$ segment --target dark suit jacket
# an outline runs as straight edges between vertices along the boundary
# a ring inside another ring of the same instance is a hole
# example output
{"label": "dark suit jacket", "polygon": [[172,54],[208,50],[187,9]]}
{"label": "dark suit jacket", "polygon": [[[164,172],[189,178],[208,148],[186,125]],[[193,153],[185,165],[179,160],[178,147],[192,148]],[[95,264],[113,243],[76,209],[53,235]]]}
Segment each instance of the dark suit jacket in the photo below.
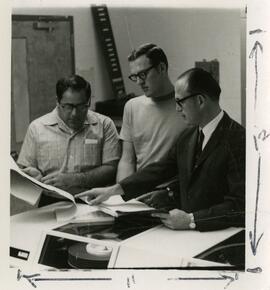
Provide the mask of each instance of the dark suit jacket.
{"label": "dark suit jacket", "polygon": [[189,128],[184,131],[179,138],[176,144],[170,151],[167,157],[157,163],[153,163],[129,177],[120,182],[125,193],[123,197],[126,201],[151,190],[157,185],[170,178],[178,173],[179,181],[179,191],[175,198],[176,202],[175,207],[183,210],[188,213],[193,213],[195,220],[197,229],[201,231],[221,229],[231,226],[244,226],[245,220],[245,129],[226,114],[226,112],[205,147],[195,167],[193,167],[193,160],[198,131],[196,127]]}

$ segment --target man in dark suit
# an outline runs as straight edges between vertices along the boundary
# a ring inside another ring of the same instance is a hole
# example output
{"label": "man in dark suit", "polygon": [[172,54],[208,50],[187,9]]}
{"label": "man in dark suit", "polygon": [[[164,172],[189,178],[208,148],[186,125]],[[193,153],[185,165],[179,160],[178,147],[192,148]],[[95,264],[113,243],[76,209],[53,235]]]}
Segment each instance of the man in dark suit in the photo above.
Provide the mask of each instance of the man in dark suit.
{"label": "man in dark suit", "polygon": [[167,227],[177,230],[184,229],[196,229],[201,231],[221,229],[231,226],[244,226],[245,194],[245,129],[226,114],[219,106],[219,98],[221,90],[218,84],[208,72],[198,68],[193,68],[180,75],[175,84],[175,94],[176,108],[186,122],[191,126],[183,132],[175,145],[170,151],[167,157],[160,161],[150,165],[111,187],[93,189],[81,194],[93,198],[92,204],[100,203],[113,195],[120,194],[125,201],[152,190],[155,186],[177,174],[179,179],[178,190],[172,197],[174,208],[167,213],[156,214]]}

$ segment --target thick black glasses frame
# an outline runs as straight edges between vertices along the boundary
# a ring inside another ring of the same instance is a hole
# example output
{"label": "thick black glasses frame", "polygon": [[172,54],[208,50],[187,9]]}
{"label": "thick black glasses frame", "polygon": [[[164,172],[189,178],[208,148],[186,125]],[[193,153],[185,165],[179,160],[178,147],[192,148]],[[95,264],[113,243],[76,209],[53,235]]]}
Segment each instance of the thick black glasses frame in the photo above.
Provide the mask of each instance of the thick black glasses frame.
{"label": "thick black glasses frame", "polygon": [[175,99],[175,103],[176,102],[178,106],[182,108],[183,107],[183,103],[188,99],[198,95],[200,95],[205,96],[201,93],[195,93],[190,95],[189,95],[181,99]]}
{"label": "thick black glasses frame", "polygon": [[87,103],[75,104],[71,104],[67,103],[65,104],[59,103],[59,104],[64,110],[69,111],[73,111],[74,107],[77,110],[81,111],[85,110],[90,106],[89,102]]}
{"label": "thick black glasses frame", "polygon": [[148,74],[151,69],[155,67],[155,65],[153,65],[148,68],[139,72],[136,74],[132,74],[127,77],[131,80],[131,81],[136,82],[138,78],[142,80],[143,82],[146,79]]}

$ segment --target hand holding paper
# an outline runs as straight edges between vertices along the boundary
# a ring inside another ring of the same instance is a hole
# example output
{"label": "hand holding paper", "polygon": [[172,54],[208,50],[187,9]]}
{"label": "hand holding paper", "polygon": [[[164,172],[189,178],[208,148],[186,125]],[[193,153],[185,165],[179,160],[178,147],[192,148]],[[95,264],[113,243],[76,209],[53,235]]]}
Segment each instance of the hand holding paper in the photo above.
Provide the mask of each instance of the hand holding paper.
{"label": "hand holding paper", "polygon": [[71,187],[74,183],[73,182],[73,174],[58,172],[56,173],[52,173],[48,175],[41,178],[41,182],[42,182],[45,184],[51,185],[56,187],[59,188],[66,190]]}
{"label": "hand holding paper", "polygon": [[165,226],[174,230],[184,230],[189,229],[189,225],[191,221],[190,215],[184,211],[178,209],[174,209],[167,213],[153,213],[152,216],[160,218],[162,222]]}
{"label": "hand holding paper", "polygon": [[11,190],[11,194],[27,202],[32,205],[37,204],[39,200],[41,195],[44,190],[53,194],[60,198],[64,198],[73,203],[66,203],[59,208],[55,209],[56,215],[57,220],[66,220],[70,219],[76,214],[77,208],[74,197],[69,193],[65,191],[55,187],[51,185],[47,185],[39,181],[23,172],[18,166],[12,158],[10,160]]}
{"label": "hand holding paper", "polygon": [[86,201],[90,204],[88,205],[97,205],[105,201],[109,198],[114,195],[123,195],[124,193],[123,189],[122,188],[119,184],[115,184],[115,185],[109,187],[105,187],[95,188],[75,195],[75,198],[79,198],[86,197]]}
{"label": "hand holding paper", "polygon": [[34,178],[39,181],[41,180],[42,176],[41,172],[36,168],[32,167],[27,167],[22,169],[21,168],[22,172],[23,172]]}
{"label": "hand holding paper", "polygon": [[[73,196],[69,193],[63,190],[36,180],[23,172],[22,172],[12,158],[11,163],[11,193],[17,197],[33,204],[37,203],[41,194],[44,190],[50,194],[53,194],[63,199],[67,199],[67,201],[63,201],[55,204],[54,210],[58,221],[62,221],[71,220],[76,214],[78,207]],[[135,200],[131,200],[125,203],[121,197],[123,191],[120,185],[116,183],[116,185],[109,187],[93,189],[76,195],[75,197],[78,197],[86,201],[89,205],[100,204],[100,206],[95,207],[91,207],[90,211],[97,210],[108,213],[112,216],[117,216],[123,214],[150,211],[155,209]],[[91,201],[88,202],[89,197]],[[92,201],[91,198],[95,198]]]}

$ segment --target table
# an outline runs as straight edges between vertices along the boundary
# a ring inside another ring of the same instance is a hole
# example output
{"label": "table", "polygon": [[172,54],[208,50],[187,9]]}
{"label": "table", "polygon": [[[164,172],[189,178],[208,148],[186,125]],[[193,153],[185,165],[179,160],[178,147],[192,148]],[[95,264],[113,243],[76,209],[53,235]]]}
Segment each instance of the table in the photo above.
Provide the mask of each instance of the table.
{"label": "table", "polygon": [[42,264],[42,255],[44,259],[45,244],[48,245],[48,237],[60,241],[68,241],[68,243],[82,243],[83,245],[93,241],[102,245],[108,245],[112,247],[112,252],[105,268],[174,268],[191,266],[194,267],[224,267],[228,265],[195,258],[197,255],[229,238],[234,235],[241,232],[243,228],[230,228],[223,230],[208,232],[201,232],[189,230],[183,231],[174,231],[163,226],[159,225],[120,241],[102,240],[98,240],[83,236],[60,232],[55,229],[67,224],[67,222],[56,222],[54,211],[57,205],[53,204],[45,207],[32,210],[12,216],[10,232],[11,236],[10,249],[10,260],[11,266],[23,268],[36,269],[58,268],[59,266],[46,265]]}

